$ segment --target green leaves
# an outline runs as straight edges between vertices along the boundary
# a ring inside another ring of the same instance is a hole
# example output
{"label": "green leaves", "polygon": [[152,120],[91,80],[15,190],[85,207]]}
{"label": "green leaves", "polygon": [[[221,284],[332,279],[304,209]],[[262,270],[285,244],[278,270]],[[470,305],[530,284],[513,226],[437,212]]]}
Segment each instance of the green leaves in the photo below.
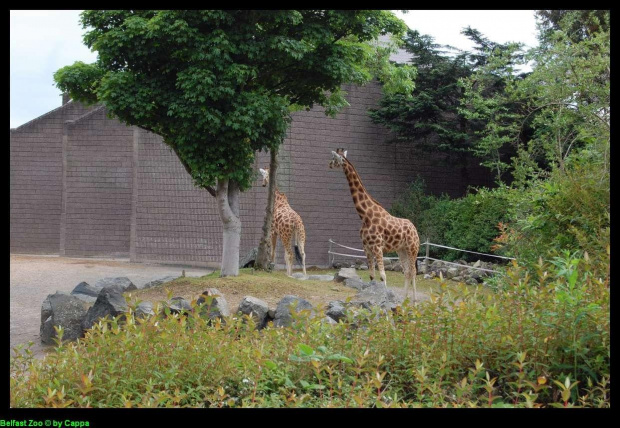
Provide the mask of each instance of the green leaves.
{"label": "green leaves", "polygon": [[285,137],[291,110],[322,105],[328,115],[334,115],[348,104],[339,87],[348,83],[363,84],[371,79],[374,72],[382,72],[388,91],[410,91],[413,74],[410,69],[394,69],[384,56],[371,62],[374,50],[365,42],[387,32],[398,34],[404,32],[405,24],[388,11],[366,10],[87,10],[80,15],[85,30],[84,43],[98,53],[98,62],[92,65],[78,63],[60,70],[54,75],[59,88],[69,91],[75,100],[104,103],[111,114],[129,125],[136,125],[161,135],[189,169],[197,186],[212,186],[218,178],[235,179],[243,191],[250,186],[254,152],[278,147]]}

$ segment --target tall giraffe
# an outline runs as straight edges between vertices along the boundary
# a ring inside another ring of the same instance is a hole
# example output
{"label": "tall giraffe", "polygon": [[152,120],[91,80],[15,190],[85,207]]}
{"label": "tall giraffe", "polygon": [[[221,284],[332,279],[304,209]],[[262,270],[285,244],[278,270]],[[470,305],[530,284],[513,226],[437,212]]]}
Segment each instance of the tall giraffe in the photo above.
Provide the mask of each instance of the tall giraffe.
{"label": "tall giraffe", "polygon": [[383,260],[383,252],[396,251],[403,267],[405,278],[405,299],[407,295],[408,285],[413,282],[414,294],[414,303],[417,302],[416,277],[416,261],[420,243],[419,237],[416,228],[410,220],[392,216],[367,192],[357,172],[351,162],[346,157],[347,152],[342,149],[337,149],[336,152],[332,151],[332,159],[329,164],[329,168],[342,168],[348,181],[350,190],[356,210],[362,221],[360,233],[370,272],[370,279],[373,280],[375,276],[375,261],[378,267],[381,279],[387,288],[386,277]]}
{"label": "tall giraffe", "polygon": [[[280,192],[276,184],[273,217],[271,235],[272,244],[271,247],[271,261],[275,264],[275,253],[278,235],[280,237],[285,251],[285,261],[287,269],[287,275],[292,275],[292,266],[294,254],[291,243],[293,237],[295,240],[295,256],[302,266],[303,274],[307,276],[305,262],[305,253],[304,248],[306,235],[304,226],[301,217],[289,205],[286,195]],[[269,182],[269,168],[264,169],[260,169],[263,179],[262,187],[266,187]]]}

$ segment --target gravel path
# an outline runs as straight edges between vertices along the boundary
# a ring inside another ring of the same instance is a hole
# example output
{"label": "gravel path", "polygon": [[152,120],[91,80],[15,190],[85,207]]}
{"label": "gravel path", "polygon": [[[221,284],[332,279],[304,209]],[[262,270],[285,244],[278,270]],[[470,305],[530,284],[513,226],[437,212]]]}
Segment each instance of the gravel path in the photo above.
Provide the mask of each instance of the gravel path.
{"label": "gravel path", "polygon": [[41,310],[41,304],[47,296],[58,291],[71,292],[76,285],[83,281],[93,285],[97,280],[107,277],[127,277],[138,287],[150,281],[166,276],[180,276],[184,269],[186,276],[199,277],[211,273],[214,269],[154,264],[131,263],[127,260],[114,259],[73,258],[54,256],[28,255],[12,255],[10,257],[10,349],[19,344],[34,342],[32,349],[36,357],[42,357],[48,347],[41,344],[39,337]]}

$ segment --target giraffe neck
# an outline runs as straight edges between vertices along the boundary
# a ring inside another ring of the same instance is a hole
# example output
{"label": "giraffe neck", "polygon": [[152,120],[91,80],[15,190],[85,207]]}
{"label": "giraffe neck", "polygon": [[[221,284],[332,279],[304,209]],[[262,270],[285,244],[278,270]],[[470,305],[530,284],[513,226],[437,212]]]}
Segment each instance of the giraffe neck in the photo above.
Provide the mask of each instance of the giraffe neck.
{"label": "giraffe neck", "polygon": [[286,196],[283,192],[279,191],[278,187],[276,185],[275,192],[275,197],[274,206],[288,205],[288,201]]}
{"label": "giraffe neck", "polygon": [[363,220],[367,217],[367,213],[370,208],[377,206],[383,210],[381,206],[366,190],[358,174],[352,164],[346,159],[343,168],[344,172],[349,184],[350,191],[353,199],[354,204],[359,216]]}

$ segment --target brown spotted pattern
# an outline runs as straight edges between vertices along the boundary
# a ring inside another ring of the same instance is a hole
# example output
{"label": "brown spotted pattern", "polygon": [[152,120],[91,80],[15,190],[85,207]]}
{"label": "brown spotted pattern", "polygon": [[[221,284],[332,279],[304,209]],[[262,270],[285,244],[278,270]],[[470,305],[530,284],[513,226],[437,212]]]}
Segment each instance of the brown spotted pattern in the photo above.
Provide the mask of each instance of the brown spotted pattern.
{"label": "brown spotted pattern", "polygon": [[[292,275],[292,270],[294,254],[292,244],[293,238],[298,247],[302,260],[302,266],[303,274],[306,275],[305,257],[305,253],[304,249],[306,237],[305,230],[301,217],[289,205],[286,195],[276,187],[275,192],[274,210],[271,233],[271,259],[275,264],[275,255],[277,240],[279,236],[285,252],[285,261],[288,275]],[[263,175],[263,181],[262,186],[267,187],[269,180],[269,169],[267,168],[261,171]]]}
{"label": "brown spotted pattern", "polygon": [[330,163],[330,168],[342,168],[347,179],[354,204],[362,223],[360,234],[363,246],[368,262],[371,281],[375,276],[375,262],[378,268],[381,279],[387,286],[383,260],[383,252],[397,252],[402,265],[405,276],[405,297],[407,293],[408,284],[412,283],[414,288],[414,301],[418,299],[415,286],[416,268],[416,263],[420,242],[416,228],[410,220],[392,216],[368,193],[352,163],[346,157],[346,151],[337,148]]}

